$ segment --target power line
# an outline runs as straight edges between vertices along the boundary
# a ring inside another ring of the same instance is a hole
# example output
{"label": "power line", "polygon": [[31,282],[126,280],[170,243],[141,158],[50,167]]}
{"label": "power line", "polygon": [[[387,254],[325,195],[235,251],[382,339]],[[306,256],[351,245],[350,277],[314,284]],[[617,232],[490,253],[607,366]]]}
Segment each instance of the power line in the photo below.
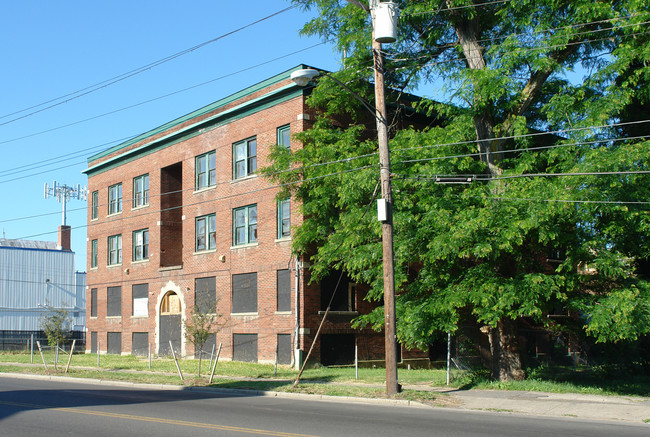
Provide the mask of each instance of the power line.
{"label": "power line", "polygon": [[0,145],[28,138],[58,130],[100,118],[140,106],[150,103],[206,85],[262,66],[294,55],[314,48],[327,43],[321,42],[305,48],[247,67],[195,85],[181,89],[147,100],[114,110],[81,120],[76,121],[71,123],[42,131],[7,140],[0,141]]}
{"label": "power line", "polygon": [[[48,105],[42,108],[1,123],[0,126],[3,126],[66,103],[104,88],[144,72],[196,50],[255,25],[295,8],[297,6],[293,5],[279,11],[214,38],[146,65],[106,80],[82,89],[15,112],[1,116],[0,119],[5,118],[43,106]],[[58,100],[65,99],[61,101]]]}

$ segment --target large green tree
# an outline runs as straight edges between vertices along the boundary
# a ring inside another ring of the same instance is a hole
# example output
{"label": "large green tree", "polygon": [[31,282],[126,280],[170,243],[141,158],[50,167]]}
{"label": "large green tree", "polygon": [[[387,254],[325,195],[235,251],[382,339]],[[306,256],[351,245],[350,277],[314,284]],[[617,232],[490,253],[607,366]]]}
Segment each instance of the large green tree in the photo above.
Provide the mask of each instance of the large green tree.
{"label": "large green tree", "polygon": [[[604,343],[633,339],[650,331],[650,286],[637,269],[650,255],[649,177],[650,125],[646,116],[650,55],[647,1],[627,0],[424,0],[396,2],[401,8],[397,43],[384,45],[387,85],[396,92],[389,99],[393,183],[398,335],[404,345],[425,348],[439,332],[455,332],[462,317],[469,315],[484,326],[490,340],[493,378],[503,379],[522,378],[515,323],[523,318],[545,326],[559,322],[545,316],[559,306],[578,314],[583,332]],[[369,299],[382,301],[381,227],[368,207],[376,196],[378,176],[376,136],[361,106],[342,88],[324,77],[312,93],[311,104],[322,112],[313,129],[300,135],[305,149],[291,152],[278,148],[270,174],[283,183],[306,180],[289,188],[301,202],[305,218],[294,239],[295,250],[311,256],[314,278],[334,268],[346,270],[356,281],[370,285]],[[319,15],[304,26],[304,32],[334,41],[345,56],[343,68],[334,74],[361,95],[373,99],[367,84],[372,81],[371,20],[365,1],[293,0]],[[395,105],[403,91],[430,92],[435,99],[419,101],[414,109],[431,117],[428,127],[409,110]],[[383,326],[382,307],[356,321],[360,325]],[[467,175],[474,182],[460,185],[439,184],[440,176]]]}

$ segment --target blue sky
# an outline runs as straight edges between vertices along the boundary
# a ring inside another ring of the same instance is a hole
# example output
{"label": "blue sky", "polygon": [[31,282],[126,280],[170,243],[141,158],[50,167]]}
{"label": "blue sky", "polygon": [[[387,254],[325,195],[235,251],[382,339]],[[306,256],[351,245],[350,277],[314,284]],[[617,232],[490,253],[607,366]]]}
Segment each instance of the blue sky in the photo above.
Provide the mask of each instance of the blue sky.
{"label": "blue sky", "polygon": [[[86,158],[127,138],[146,131],[301,63],[337,71],[340,58],[330,45],[320,44],[319,39],[300,37],[298,31],[311,15],[294,8],[172,60],[84,95],[70,94],[129,72],[238,29],[291,6],[288,0],[223,2],[198,0],[183,2],[166,0],[148,1],[39,1],[3,2],[0,9],[0,45],[4,60],[0,73],[0,194],[3,206],[0,210],[0,226],[4,237],[56,241],[62,206],[54,198],[43,199],[43,183],[86,184]],[[73,199],[68,205],[67,225],[72,226],[72,248],[76,253],[76,269],[86,271],[86,203]],[[176,91],[212,81],[182,93]],[[53,100],[68,95],[65,99]]]}

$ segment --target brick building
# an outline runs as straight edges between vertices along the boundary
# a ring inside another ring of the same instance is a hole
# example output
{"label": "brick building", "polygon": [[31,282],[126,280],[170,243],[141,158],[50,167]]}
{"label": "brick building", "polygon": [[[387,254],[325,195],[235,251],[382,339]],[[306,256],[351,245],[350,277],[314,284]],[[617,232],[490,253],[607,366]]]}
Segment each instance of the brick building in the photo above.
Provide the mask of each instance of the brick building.
{"label": "brick building", "polygon": [[[210,350],[212,344],[223,344],[221,359],[274,362],[276,349],[279,363],[291,363],[294,350],[308,350],[322,316],[325,297],[330,296],[336,281],[325,280],[319,285],[308,285],[307,271],[300,269],[301,261],[292,256],[290,228],[302,222],[296,206],[290,199],[277,199],[279,189],[254,171],[267,165],[270,151],[276,144],[296,149],[302,147],[292,137],[296,133],[309,129],[315,116],[304,102],[308,91],[290,81],[291,72],[306,66],[298,66],[89,158],[87,173],[90,196],[88,214],[87,351],[145,355],[150,347],[153,354],[168,355],[170,340],[176,352],[188,357],[196,353],[183,334],[183,322],[195,304],[211,306],[228,323],[203,349]],[[315,347],[314,358],[326,364],[350,361],[357,343],[361,359],[383,358],[383,333],[353,331],[349,323],[357,311],[369,310],[353,284],[345,284],[335,302],[334,311]]]}

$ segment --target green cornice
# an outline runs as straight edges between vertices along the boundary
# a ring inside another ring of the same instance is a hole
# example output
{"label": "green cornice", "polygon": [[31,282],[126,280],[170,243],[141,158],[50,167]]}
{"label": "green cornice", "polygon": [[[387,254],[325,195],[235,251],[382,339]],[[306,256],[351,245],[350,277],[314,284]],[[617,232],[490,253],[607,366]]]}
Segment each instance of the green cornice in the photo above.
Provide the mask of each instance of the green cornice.
{"label": "green cornice", "polygon": [[[96,165],[89,167],[82,172],[90,176],[114,168],[138,158],[173,145],[202,133],[204,129],[217,127],[268,108],[301,95],[304,89],[292,83],[285,86],[243,103],[220,113],[178,130],[173,131],[169,134],[113,157]],[[305,65],[300,65],[263,81],[179,118],[88,158],[88,163],[95,161],[166,131],[193,119],[216,110],[229,104],[289,78],[291,73],[296,70],[309,67]]]}

